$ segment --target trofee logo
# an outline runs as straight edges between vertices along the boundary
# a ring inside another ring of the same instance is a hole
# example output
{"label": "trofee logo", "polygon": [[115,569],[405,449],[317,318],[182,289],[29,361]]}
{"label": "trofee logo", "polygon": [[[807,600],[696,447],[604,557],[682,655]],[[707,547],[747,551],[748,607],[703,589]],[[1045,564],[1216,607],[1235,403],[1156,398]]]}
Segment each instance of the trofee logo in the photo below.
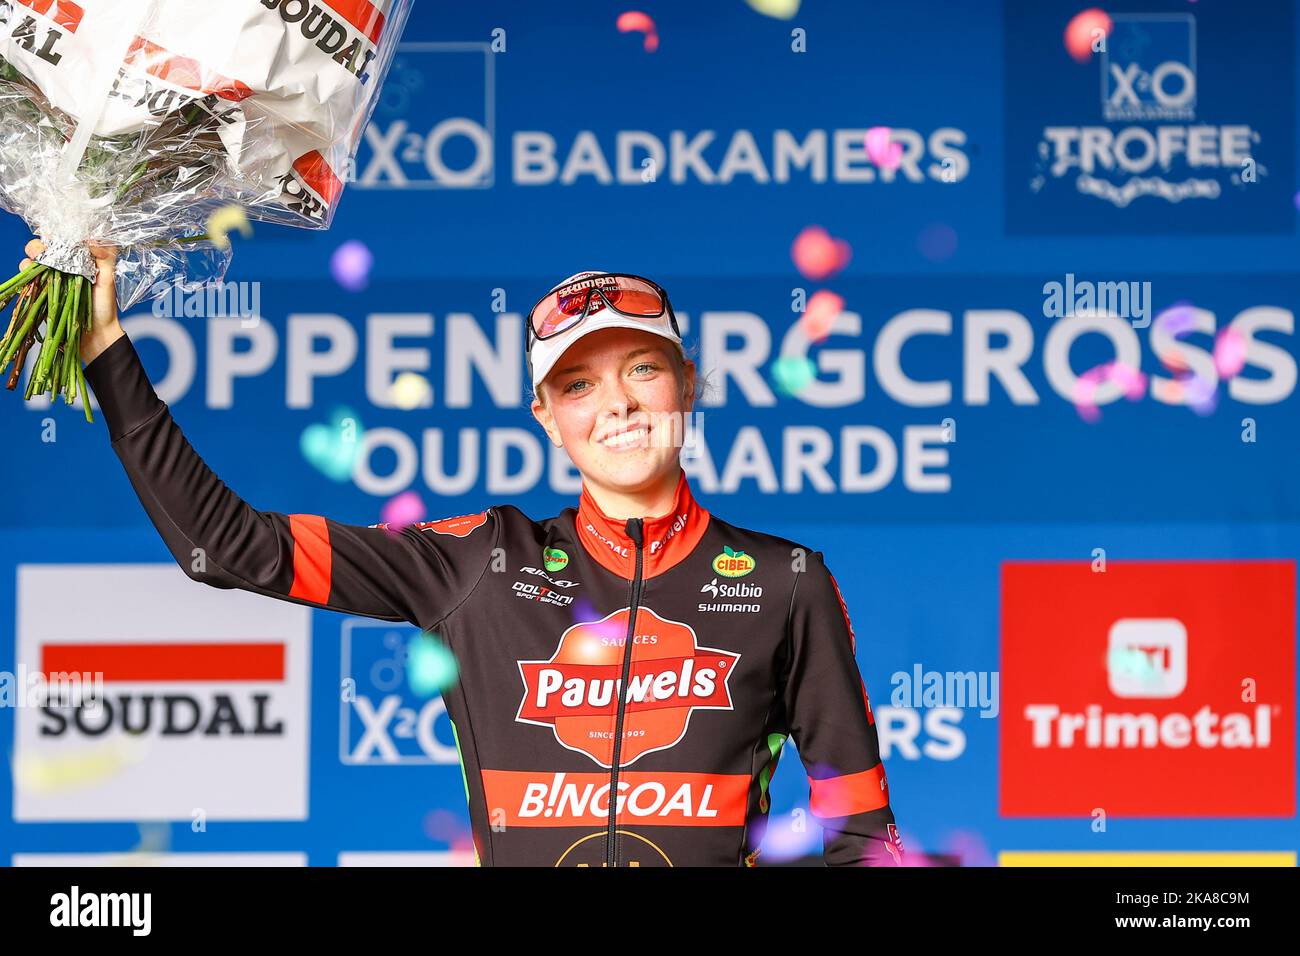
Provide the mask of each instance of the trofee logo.
{"label": "trofee logo", "polygon": [[692,713],[697,709],[732,709],[728,681],[741,655],[723,650],[698,646],[694,630],[687,623],[665,620],[648,607],[640,607],[632,635],[630,675],[626,688],[622,688],[622,658],[628,637],[630,609],[624,608],[598,621],[576,624],[565,630],[550,661],[518,661],[524,690],[516,720],[552,728],[557,741],[566,748],[587,754],[602,767],[611,766],[619,696],[627,699],[620,764],[627,767],[646,753],[671,748],[685,736]]}
{"label": "trofee logo", "polygon": [[1003,565],[1001,769],[1001,813],[1006,816],[1086,816],[1101,807],[1112,816],[1234,817],[1291,816],[1295,813],[1295,562],[1292,561],[1111,563],[1105,572],[1094,572],[1088,563],[1007,563]]}
{"label": "trofee logo", "polygon": [[[104,699],[97,701],[49,701],[44,707],[19,710],[15,738],[14,813],[17,820],[92,820],[189,819],[200,809],[207,819],[304,819],[306,815],[306,742],[309,609],[248,594],[217,591],[191,582],[173,565],[20,566],[18,578],[18,659],[30,670],[103,673]],[[76,780],[76,786],[54,786],[56,780]]]}

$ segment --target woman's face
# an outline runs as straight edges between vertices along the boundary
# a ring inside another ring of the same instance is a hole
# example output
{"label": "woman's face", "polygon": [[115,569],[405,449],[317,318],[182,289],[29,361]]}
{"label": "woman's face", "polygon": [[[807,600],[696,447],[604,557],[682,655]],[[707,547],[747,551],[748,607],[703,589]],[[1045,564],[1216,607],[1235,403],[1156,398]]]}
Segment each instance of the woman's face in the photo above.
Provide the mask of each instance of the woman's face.
{"label": "woman's face", "polygon": [[626,494],[654,487],[677,464],[687,416],[694,404],[695,363],[677,358],[675,344],[657,335],[633,329],[603,329],[578,339],[564,354],[539,388],[539,399],[534,401],[531,410],[554,444],[563,446],[585,479]]}

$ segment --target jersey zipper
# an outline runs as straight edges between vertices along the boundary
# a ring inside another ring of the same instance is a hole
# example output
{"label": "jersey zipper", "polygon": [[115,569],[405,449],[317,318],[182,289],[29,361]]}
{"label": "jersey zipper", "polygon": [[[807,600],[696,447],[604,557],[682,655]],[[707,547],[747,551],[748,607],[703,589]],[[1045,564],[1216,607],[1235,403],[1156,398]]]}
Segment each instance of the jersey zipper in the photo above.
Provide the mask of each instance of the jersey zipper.
{"label": "jersey zipper", "polygon": [[611,781],[609,793],[609,815],[606,848],[606,865],[611,868],[617,866],[617,836],[616,831],[618,783],[626,705],[637,610],[641,594],[643,566],[643,533],[642,518],[632,518],[627,521],[626,532],[636,546],[635,571],[632,579],[628,629],[622,657],[621,680],[618,685],[615,737],[611,770]]}

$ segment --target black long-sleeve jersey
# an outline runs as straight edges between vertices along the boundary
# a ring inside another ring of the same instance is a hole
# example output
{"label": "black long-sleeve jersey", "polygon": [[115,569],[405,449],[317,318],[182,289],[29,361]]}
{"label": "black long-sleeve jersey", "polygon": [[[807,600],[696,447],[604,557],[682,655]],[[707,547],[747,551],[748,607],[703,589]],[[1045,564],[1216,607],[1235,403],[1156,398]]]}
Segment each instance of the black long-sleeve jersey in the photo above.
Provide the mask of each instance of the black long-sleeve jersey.
{"label": "black long-sleeve jersey", "polygon": [[786,539],[736,527],[711,514],[694,498],[684,473],[668,514],[622,521],[606,516],[584,488],[577,507],[537,522],[510,505],[402,528],[344,524],[321,516],[258,511],[226,486],[194,451],[154,391],[130,341],[123,336],[86,367],[114,447],[148,515],[187,576],[208,584],[367,617],[411,623],[442,638],[458,661],[458,681],[443,693],[461,756],[477,859],[481,865],[610,866],[754,865],[767,821],[768,786],[786,739],[793,738],[810,782],[809,809],[824,829],[824,860],[829,866],[902,863],[871,706],[856,663],[854,634],[843,598],[820,553]]}

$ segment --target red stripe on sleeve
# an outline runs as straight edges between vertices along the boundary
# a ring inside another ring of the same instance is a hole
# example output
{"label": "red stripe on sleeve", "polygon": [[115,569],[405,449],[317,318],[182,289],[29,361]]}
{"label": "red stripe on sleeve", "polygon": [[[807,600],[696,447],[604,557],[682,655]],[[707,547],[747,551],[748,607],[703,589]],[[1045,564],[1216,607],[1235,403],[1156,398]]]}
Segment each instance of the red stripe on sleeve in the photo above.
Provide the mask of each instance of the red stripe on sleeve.
{"label": "red stripe on sleeve", "polygon": [[291,530],[295,545],[293,558],[294,580],[288,596],[327,605],[331,588],[332,552],[326,519],[320,516],[296,514],[289,516]]}
{"label": "red stripe on sleeve", "polygon": [[879,763],[872,769],[858,773],[823,779],[810,778],[810,809],[813,815],[820,818],[842,818],[853,814],[871,811],[888,805],[887,785],[883,765]]}
{"label": "red stripe on sleeve", "polygon": [[851,648],[856,654],[856,642],[854,633],[845,602],[835,579],[828,569],[827,572],[835,591],[844,619],[849,635]]}

